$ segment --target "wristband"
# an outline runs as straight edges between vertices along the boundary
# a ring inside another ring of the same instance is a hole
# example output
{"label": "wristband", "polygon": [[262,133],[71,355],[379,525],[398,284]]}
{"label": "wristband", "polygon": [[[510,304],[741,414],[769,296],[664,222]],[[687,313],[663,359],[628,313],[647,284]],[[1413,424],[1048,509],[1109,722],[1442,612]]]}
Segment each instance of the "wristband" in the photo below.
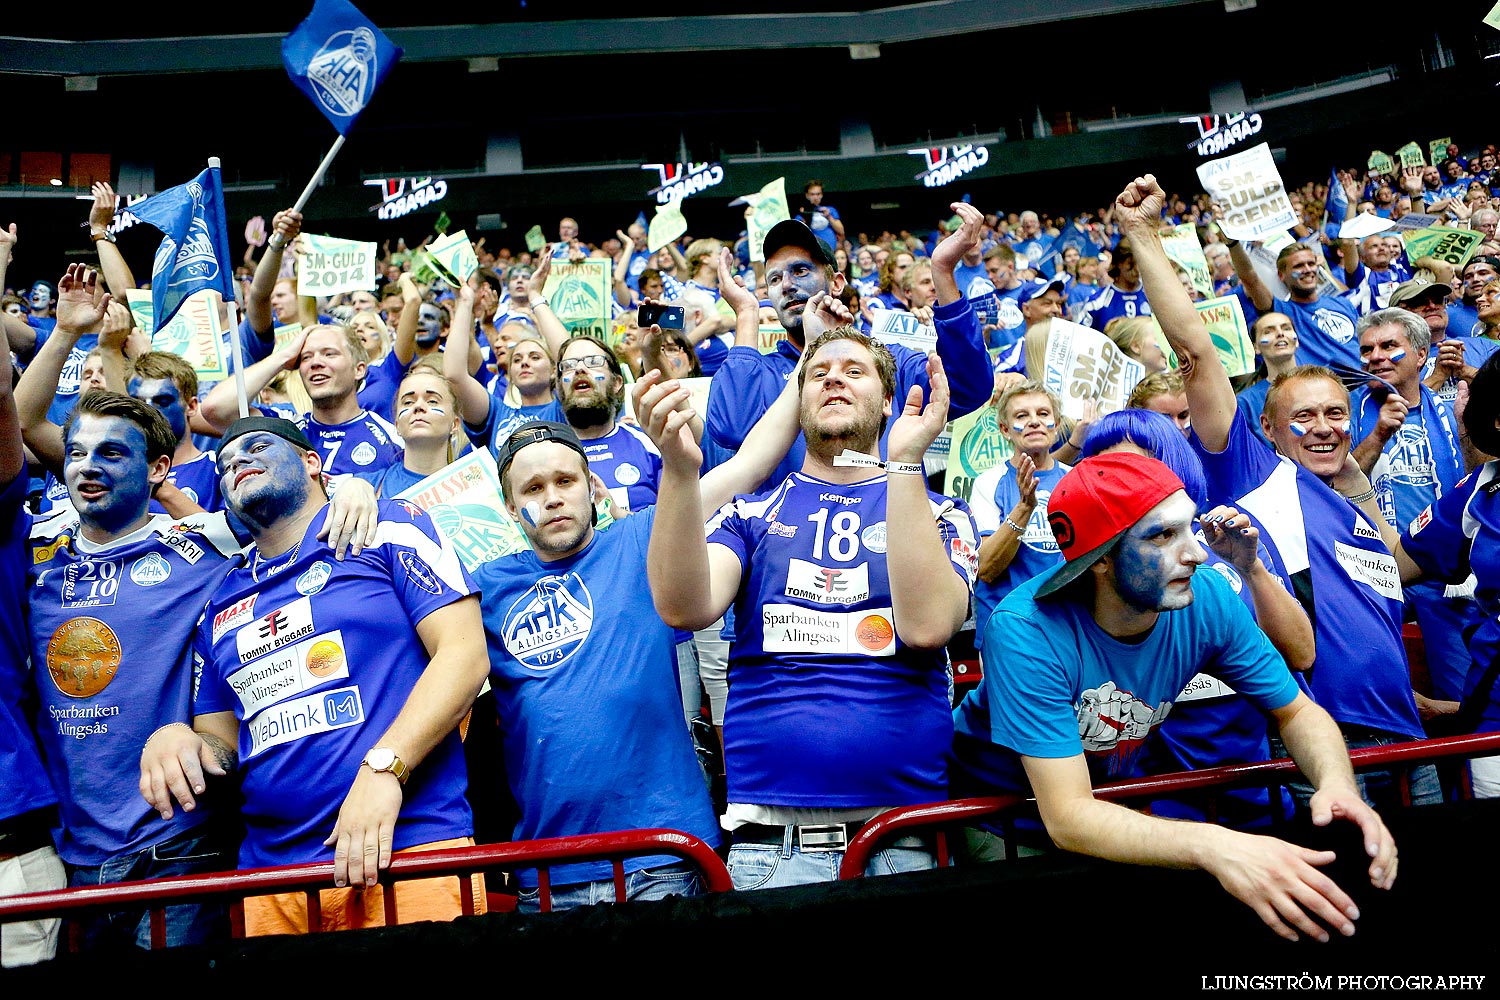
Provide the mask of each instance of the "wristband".
{"label": "wristband", "polygon": [[922,463],[909,463],[887,462],[884,467],[887,474],[907,474],[912,475],[925,476],[924,467]]}
{"label": "wristband", "polygon": [[279,251],[284,249],[288,241],[280,238],[280,232],[272,234],[268,239],[267,244],[268,249],[274,249]]}
{"label": "wristband", "polygon": [[146,742],[148,742],[158,734],[167,729],[179,726],[186,728],[191,732],[195,732],[190,724],[183,722],[174,722],[162,726],[155,730],[150,736]]}
{"label": "wristband", "polygon": [[1353,505],[1357,506],[1376,497],[1376,490],[1372,487],[1359,494],[1346,496],[1346,500]]}
{"label": "wristband", "polygon": [[546,298],[540,295],[535,295],[531,297],[530,302],[533,308],[540,306],[544,306],[550,308],[550,304]]}
{"label": "wristband", "polygon": [[883,462],[872,456],[846,448],[842,453],[834,457],[832,464],[836,467],[861,467],[878,468],[889,474],[926,475],[922,463]]}
{"label": "wristband", "polygon": [[1004,520],[1004,524],[1008,526],[1018,535],[1024,535],[1025,529],[1014,522],[1007,516]]}

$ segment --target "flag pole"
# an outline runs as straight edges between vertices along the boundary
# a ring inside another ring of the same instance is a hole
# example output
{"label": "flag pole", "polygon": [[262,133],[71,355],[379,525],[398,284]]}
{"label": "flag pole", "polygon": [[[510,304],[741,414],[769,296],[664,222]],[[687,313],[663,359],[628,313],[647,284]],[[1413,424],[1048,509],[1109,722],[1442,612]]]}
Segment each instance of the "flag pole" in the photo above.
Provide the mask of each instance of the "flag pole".
{"label": "flag pole", "polygon": [[314,189],[321,181],[331,163],[343,146],[345,139],[344,135],[340,134],[322,160],[317,169],[292,208],[293,212],[300,212],[310,197]]}
{"label": "flag pole", "polygon": [[[242,345],[237,327],[231,334],[231,350],[232,368],[236,386],[239,414],[242,418],[248,415],[248,403],[246,386],[243,369]],[[221,163],[219,157],[210,157],[207,162],[209,167],[216,171],[220,171]],[[222,193],[222,183],[218,188]]]}

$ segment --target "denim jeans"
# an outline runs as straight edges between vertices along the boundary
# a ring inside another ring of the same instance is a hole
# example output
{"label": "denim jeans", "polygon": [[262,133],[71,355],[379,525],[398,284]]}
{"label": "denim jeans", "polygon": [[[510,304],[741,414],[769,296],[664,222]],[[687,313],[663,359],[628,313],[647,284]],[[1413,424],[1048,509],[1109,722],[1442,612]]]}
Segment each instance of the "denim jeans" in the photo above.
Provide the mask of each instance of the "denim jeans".
{"label": "denim jeans", "polygon": [[[694,896],[703,894],[702,878],[695,865],[686,862],[636,870],[625,875],[626,901],[658,900],[673,896]],[[616,902],[613,879],[599,880],[551,887],[551,908],[554,912],[588,905]],[[540,912],[540,892],[538,888],[523,889],[518,896],[518,911],[528,913]]]}
{"label": "denim jeans", "polygon": [[[78,887],[220,871],[233,868],[233,856],[219,836],[206,823],[138,852],[120,855],[97,866],[69,866],[69,886]],[[165,945],[169,947],[229,939],[228,907],[223,902],[170,906],[164,910],[166,925]],[[89,918],[83,922],[83,949],[116,949],[133,945],[148,950],[151,946],[149,910],[133,909]]]}
{"label": "denim jeans", "polygon": [[[1355,773],[1356,785],[1363,800],[1379,812],[1398,810],[1402,807],[1398,770],[1359,771]],[[1427,805],[1443,802],[1443,794],[1437,770],[1431,763],[1408,768],[1411,805]],[[1411,741],[1409,737],[1360,726],[1340,725],[1348,750],[1387,746]],[[1305,782],[1287,782],[1300,810],[1305,812],[1314,789]],[[1274,757],[1291,756],[1278,736],[1271,735],[1271,747]]]}
{"label": "denim jeans", "polygon": [[[727,867],[735,890],[750,890],[822,883],[836,881],[844,858],[844,851],[804,852],[793,843],[792,828],[788,826],[786,836],[781,845],[754,842],[736,841],[728,853]],[[867,876],[936,869],[936,859],[921,837],[904,837],[872,855],[864,870]]]}

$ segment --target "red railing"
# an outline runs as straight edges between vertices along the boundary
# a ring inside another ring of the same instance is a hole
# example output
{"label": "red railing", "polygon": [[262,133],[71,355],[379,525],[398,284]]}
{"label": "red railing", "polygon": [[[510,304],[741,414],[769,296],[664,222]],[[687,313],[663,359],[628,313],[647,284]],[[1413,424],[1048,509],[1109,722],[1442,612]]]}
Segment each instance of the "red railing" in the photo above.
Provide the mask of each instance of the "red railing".
{"label": "red railing", "polygon": [[[702,874],[707,891],[724,893],[732,888],[726,867],[711,846],[695,836],[674,830],[652,829],[438,850],[398,855],[380,875],[387,926],[398,922],[396,894],[390,890],[395,883],[412,879],[454,876],[460,880],[463,914],[473,914],[477,874],[497,870],[538,869],[541,911],[551,910],[550,864],[611,860],[616,899],[625,899],[624,858],[665,853],[695,864]],[[321,925],[320,891],[333,888],[333,864],[329,862],[118,883],[0,898],[0,929],[10,921],[55,918],[74,919],[118,910],[149,909],[152,949],[163,947],[165,936],[165,907],[184,903],[229,902],[233,937],[244,937],[243,899],[273,893],[305,892],[310,928]]]}
{"label": "red railing", "polygon": [[[884,842],[916,832],[933,833],[938,864],[945,867],[952,858],[947,836],[951,830],[977,821],[1008,817],[1027,809],[1034,811],[1034,800],[1014,796],[973,798],[904,807],[885,812],[864,826],[849,842],[840,869],[840,880],[862,877],[870,858]],[[1223,792],[1239,788],[1277,785],[1301,775],[1294,761],[1284,758],[1269,761],[1233,765],[1115,782],[1095,789],[1095,797],[1111,801],[1172,798],[1190,793]],[[1402,767],[1446,759],[1479,757],[1500,754],[1500,732],[1438,738],[1351,751],[1349,757],[1356,770]],[[1473,796],[1466,768],[1459,787],[1461,798]],[[1409,788],[1405,773],[1398,776],[1404,804],[1410,805]]]}

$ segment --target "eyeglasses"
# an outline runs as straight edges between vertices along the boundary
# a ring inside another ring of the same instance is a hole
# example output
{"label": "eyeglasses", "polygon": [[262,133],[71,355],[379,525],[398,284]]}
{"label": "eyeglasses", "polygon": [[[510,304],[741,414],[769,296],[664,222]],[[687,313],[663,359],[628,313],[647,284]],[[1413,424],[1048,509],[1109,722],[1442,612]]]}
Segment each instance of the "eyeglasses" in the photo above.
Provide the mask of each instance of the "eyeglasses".
{"label": "eyeglasses", "polygon": [[561,361],[558,366],[558,371],[565,376],[581,368],[604,369],[607,364],[607,358],[603,355],[596,354],[578,358],[572,358]]}

